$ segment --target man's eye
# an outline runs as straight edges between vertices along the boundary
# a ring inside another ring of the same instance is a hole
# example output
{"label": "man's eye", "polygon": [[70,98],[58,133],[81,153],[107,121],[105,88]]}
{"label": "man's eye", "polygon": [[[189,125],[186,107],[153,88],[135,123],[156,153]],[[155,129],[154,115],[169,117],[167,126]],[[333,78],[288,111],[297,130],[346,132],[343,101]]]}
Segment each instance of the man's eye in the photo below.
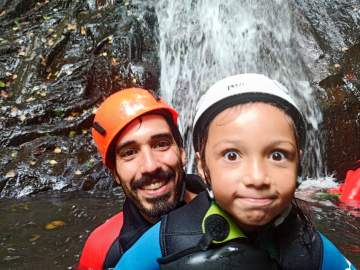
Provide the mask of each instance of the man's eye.
{"label": "man's eye", "polygon": [[270,154],[270,158],[275,161],[281,161],[286,158],[287,158],[287,157],[286,153],[285,153],[281,151],[274,151]]}
{"label": "man's eye", "polygon": [[226,151],[224,154],[224,158],[229,161],[234,161],[240,158],[240,156],[236,151],[232,150],[230,151]]}
{"label": "man's eye", "polygon": [[172,144],[173,143],[169,140],[163,140],[159,141],[154,144],[154,148],[158,149],[159,150],[167,150]]}
{"label": "man's eye", "polygon": [[123,149],[125,150],[121,150],[119,153],[119,156],[122,158],[130,158],[134,157],[137,153],[138,152],[134,149]]}

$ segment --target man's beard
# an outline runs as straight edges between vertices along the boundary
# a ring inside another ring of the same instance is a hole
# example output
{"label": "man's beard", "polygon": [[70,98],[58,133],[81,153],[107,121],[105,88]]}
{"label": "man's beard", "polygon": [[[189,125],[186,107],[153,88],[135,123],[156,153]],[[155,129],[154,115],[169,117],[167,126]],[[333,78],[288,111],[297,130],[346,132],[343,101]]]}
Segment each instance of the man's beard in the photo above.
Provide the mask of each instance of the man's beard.
{"label": "man's beard", "polygon": [[[126,196],[135,204],[138,209],[143,215],[148,217],[152,219],[160,219],[160,217],[166,214],[170,211],[174,209],[178,206],[182,192],[183,182],[183,177],[184,173],[182,169],[183,168],[179,168],[179,179],[170,180],[176,178],[176,173],[170,170],[166,171],[160,170],[152,174],[145,174],[139,179],[132,182],[129,190],[127,186],[123,185],[123,188]],[[151,205],[149,207],[145,207],[136,194],[138,189],[146,185],[151,183],[154,179],[161,180],[165,180],[166,182],[173,181],[177,180],[175,190],[154,198],[145,198],[146,202]],[[169,201],[169,200],[172,195],[173,199]]]}

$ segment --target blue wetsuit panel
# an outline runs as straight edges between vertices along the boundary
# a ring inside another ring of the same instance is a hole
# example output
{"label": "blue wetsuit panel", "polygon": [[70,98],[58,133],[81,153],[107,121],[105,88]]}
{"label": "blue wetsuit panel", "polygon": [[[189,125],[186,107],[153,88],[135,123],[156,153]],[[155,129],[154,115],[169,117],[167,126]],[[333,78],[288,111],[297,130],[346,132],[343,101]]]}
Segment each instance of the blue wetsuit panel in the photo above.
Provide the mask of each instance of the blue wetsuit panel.
{"label": "blue wetsuit panel", "polygon": [[320,233],[321,238],[323,243],[323,253],[322,270],[356,270],[356,268],[352,265],[350,261],[346,259],[342,253],[338,250],[332,242],[323,235]]}
{"label": "blue wetsuit panel", "polygon": [[118,263],[114,269],[117,270],[129,270],[127,269],[136,270],[159,270],[159,265],[157,262],[157,258],[163,257],[162,256],[159,237],[160,233],[160,222],[159,222],[145,232],[134,244],[130,249],[125,252]]}

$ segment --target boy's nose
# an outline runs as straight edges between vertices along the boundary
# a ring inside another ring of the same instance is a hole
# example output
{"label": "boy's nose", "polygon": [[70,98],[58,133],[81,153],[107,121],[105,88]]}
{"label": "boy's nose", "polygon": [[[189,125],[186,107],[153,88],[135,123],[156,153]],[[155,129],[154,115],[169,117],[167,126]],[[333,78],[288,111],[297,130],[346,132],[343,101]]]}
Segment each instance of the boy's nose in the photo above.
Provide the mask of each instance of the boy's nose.
{"label": "boy's nose", "polygon": [[269,185],[270,181],[269,182],[269,177],[266,166],[265,162],[260,159],[253,159],[249,161],[248,161],[246,165],[247,165],[247,169],[245,170],[246,174],[244,176],[244,184],[248,186],[261,187],[267,185]]}

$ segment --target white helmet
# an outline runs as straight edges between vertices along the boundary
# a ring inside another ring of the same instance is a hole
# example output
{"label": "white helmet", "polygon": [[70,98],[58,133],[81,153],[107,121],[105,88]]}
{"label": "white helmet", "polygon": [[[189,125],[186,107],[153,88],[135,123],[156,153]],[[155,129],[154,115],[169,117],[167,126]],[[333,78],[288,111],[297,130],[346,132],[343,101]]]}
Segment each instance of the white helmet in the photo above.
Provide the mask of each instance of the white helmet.
{"label": "white helmet", "polygon": [[219,113],[229,107],[239,104],[259,101],[274,104],[282,109],[293,119],[299,138],[300,149],[304,147],[305,141],[305,123],[298,106],[290,96],[287,88],[278,82],[260,74],[250,73],[227,77],[213,84],[200,99],[196,107],[196,113],[193,125],[193,140],[195,151],[199,151],[201,136],[213,118]]}

